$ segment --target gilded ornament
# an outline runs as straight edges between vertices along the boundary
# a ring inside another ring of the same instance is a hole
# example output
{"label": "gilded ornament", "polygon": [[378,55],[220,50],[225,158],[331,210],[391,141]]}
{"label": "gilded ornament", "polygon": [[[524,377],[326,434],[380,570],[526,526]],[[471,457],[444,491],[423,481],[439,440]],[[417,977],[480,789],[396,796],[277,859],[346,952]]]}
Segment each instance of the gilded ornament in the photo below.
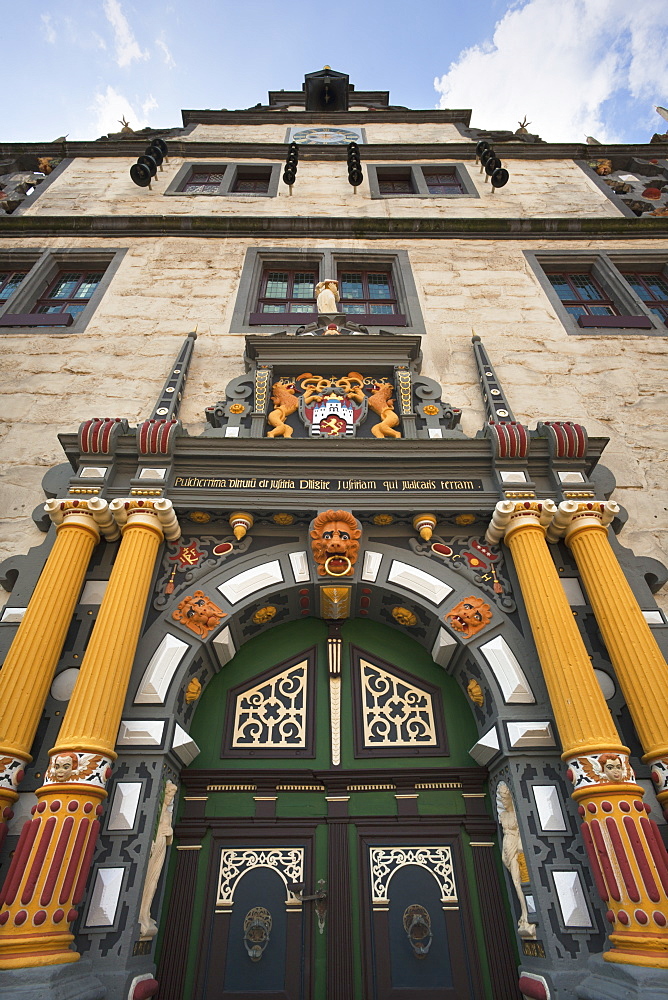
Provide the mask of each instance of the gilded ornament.
{"label": "gilded ornament", "polygon": [[191,521],[198,523],[207,523],[211,520],[211,516],[209,513],[202,511],[192,511],[188,516]]}
{"label": "gilded ornament", "polygon": [[315,517],[310,533],[313,556],[320,576],[352,576],[359,550],[361,531],[354,516],[349,511],[339,510],[327,510]]}
{"label": "gilded ornament", "polygon": [[267,433],[267,437],[273,438],[282,436],[289,439],[293,433],[293,428],[286,423],[287,417],[296,411],[299,405],[299,400],[296,395],[296,387],[294,383],[284,384],[278,382],[273,385],[271,399],[275,407],[268,415],[268,421],[273,428]]}
{"label": "gilded ornament", "polygon": [[202,689],[201,682],[194,676],[190,681],[186,689],[185,696],[185,701],[189,704],[195,701],[200,697]]}
{"label": "gilded ornament", "polygon": [[374,516],[373,519],[374,524],[383,526],[393,523],[394,519],[393,515],[384,513],[381,513]]}
{"label": "gilded ornament", "polygon": [[274,515],[272,519],[276,524],[285,526],[293,524],[295,519],[294,515],[285,512],[281,512]]}
{"label": "gilded ornament", "polygon": [[229,412],[233,414],[239,414],[245,412],[245,408],[242,404],[238,403],[230,404]]}
{"label": "gilded ornament", "polygon": [[423,407],[423,412],[427,415],[438,415],[440,409],[435,405],[431,404]]}
{"label": "gilded ornament", "polygon": [[400,624],[409,627],[415,626],[417,624],[418,620],[416,615],[408,609],[404,607],[397,606],[392,609],[391,613],[393,618]]}
{"label": "gilded ornament", "polygon": [[484,702],[484,693],[478,681],[473,678],[471,678],[467,686],[467,692],[469,697],[472,702],[481,707]]}
{"label": "gilded ornament", "polygon": [[258,624],[263,624],[272,620],[277,613],[277,607],[269,605],[259,609],[253,614],[252,619],[253,623]]}
{"label": "gilded ornament", "polygon": [[229,524],[237,541],[241,541],[246,536],[247,532],[254,524],[254,520],[251,514],[242,511],[238,511],[231,514],[229,518]]}
{"label": "gilded ornament", "polygon": [[394,411],[394,402],[392,398],[393,388],[389,383],[384,384],[374,383],[372,394],[368,398],[368,406],[381,417],[380,421],[371,428],[372,434],[378,438],[401,438],[401,433],[394,429],[399,422],[399,417]]}
{"label": "gilded ornament", "polygon": [[350,612],[350,608],[351,588],[344,586],[331,586],[320,588],[320,613],[322,618],[328,620],[341,620],[347,618]]}
{"label": "gilded ornament", "polygon": [[464,599],[444,616],[448,625],[454,630],[462,633],[465,638],[473,636],[489,623],[492,619],[491,607],[479,598],[472,596]]}
{"label": "gilded ornament", "polygon": [[475,515],[468,513],[464,513],[457,515],[454,520],[456,524],[465,526],[475,522],[476,518]]}
{"label": "gilded ornament", "polygon": [[191,630],[200,637],[204,638],[219,625],[221,620],[228,615],[214,604],[200,589],[186,597],[180,602],[177,608],[172,614],[172,618]]}
{"label": "gilded ornament", "polygon": [[437,523],[437,518],[432,514],[417,514],[413,519],[413,527],[418,533],[421,539],[428,542],[432,538],[433,530]]}

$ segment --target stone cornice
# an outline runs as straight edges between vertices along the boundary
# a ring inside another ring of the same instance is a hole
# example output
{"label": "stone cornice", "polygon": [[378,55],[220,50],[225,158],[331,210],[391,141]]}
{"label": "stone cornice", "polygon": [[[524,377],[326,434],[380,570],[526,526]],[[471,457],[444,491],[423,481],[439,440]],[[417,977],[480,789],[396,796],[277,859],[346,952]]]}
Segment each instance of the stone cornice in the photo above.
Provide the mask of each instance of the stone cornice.
{"label": "stone cornice", "polygon": [[[543,160],[561,159],[596,160],[605,157],[634,156],[668,159],[668,143],[604,145],[594,147],[583,143],[548,143],[496,142],[495,147],[502,159]],[[138,137],[104,141],[87,141],[31,143],[0,143],[0,157],[27,156],[105,158],[123,157],[131,160],[144,153],[151,137]],[[179,136],[162,135],[168,143],[170,156],[188,159],[212,159],[218,157],[230,159],[285,159],[286,143],[272,142],[255,143],[249,142],[185,141]],[[433,143],[366,143],[361,150],[363,160],[469,160],[475,158],[475,140],[461,142]],[[324,145],[300,146],[300,159],[305,160],[346,160],[346,145]]]}
{"label": "stone cornice", "polygon": [[449,238],[466,239],[525,240],[534,238],[560,240],[668,238],[668,218],[572,218],[484,218],[414,217],[398,218],[376,217],[278,216],[258,216],[92,215],[64,216],[34,214],[0,219],[0,237],[15,238],[63,236],[142,237],[146,236],[267,238],[392,239]]}
{"label": "stone cornice", "polygon": [[[429,109],[417,110],[398,108],[384,108],[378,109],[335,112],[314,112],[264,109],[235,111],[221,110],[200,110],[182,109],[183,126],[194,124],[228,124],[237,125],[244,124],[259,125],[273,122],[296,126],[316,124],[342,127],[379,121],[393,123],[400,122],[417,123],[424,122],[447,123],[460,123],[468,127],[472,113],[470,109]],[[350,94],[352,101],[359,101],[364,104],[364,92]]]}

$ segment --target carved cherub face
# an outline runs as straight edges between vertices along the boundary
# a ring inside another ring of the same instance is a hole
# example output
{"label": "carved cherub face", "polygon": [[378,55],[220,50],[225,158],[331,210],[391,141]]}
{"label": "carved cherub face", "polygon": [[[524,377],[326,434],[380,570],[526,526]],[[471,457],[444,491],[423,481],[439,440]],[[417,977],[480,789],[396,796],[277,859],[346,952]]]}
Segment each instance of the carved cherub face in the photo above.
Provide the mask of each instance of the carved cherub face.
{"label": "carved cherub face", "polygon": [[313,556],[318,567],[318,574],[324,576],[345,576],[352,575],[359,549],[359,540],[361,532],[353,515],[347,511],[330,511],[322,512],[315,520],[311,532]]}
{"label": "carved cherub face", "polygon": [[216,628],[226,614],[219,608],[201,591],[197,589],[192,596],[188,596],[181,601],[172,615],[173,619],[184,625],[198,635],[203,638],[211,631]]}
{"label": "carved cherub face", "polygon": [[473,596],[464,599],[446,615],[446,619],[451,628],[461,633],[467,638],[475,634],[491,621],[492,617],[491,607],[481,599]]}
{"label": "carved cherub face", "polygon": [[612,782],[619,782],[624,780],[624,774],[625,770],[623,762],[619,756],[611,753],[599,756],[599,762],[602,766],[605,779]]}
{"label": "carved cherub face", "polygon": [[73,777],[75,771],[78,765],[78,757],[75,753],[58,754],[53,760],[50,768],[53,779],[60,782],[68,780]]}

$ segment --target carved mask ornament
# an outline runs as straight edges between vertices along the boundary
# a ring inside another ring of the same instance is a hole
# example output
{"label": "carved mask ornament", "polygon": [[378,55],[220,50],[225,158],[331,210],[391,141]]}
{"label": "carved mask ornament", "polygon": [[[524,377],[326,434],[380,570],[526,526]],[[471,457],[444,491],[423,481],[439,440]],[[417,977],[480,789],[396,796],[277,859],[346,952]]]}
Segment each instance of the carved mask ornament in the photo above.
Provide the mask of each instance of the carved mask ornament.
{"label": "carved mask ornament", "polygon": [[313,522],[311,533],[313,555],[320,576],[344,577],[352,575],[359,550],[361,531],[355,518],[351,512],[342,510],[328,510],[318,515]]}
{"label": "carved mask ornament", "polygon": [[173,613],[172,618],[191,630],[197,635],[204,638],[219,625],[222,618],[226,617],[226,613],[212,602],[201,590],[196,590],[193,595],[184,598]]}
{"label": "carved mask ornament", "polygon": [[489,623],[492,619],[491,607],[479,598],[472,596],[464,599],[446,614],[445,618],[448,625],[454,630],[461,633],[466,638],[473,636]]}

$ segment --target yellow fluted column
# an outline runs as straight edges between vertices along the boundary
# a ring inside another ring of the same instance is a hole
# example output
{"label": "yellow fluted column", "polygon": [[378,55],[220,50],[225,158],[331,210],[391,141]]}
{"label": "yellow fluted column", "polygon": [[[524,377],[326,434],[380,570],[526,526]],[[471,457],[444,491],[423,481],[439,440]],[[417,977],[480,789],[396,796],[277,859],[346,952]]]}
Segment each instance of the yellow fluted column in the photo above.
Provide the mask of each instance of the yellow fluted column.
{"label": "yellow fluted column", "polygon": [[102,533],[111,540],[120,534],[104,500],[93,498],[89,500],[49,500],[44,507],[56,526],[56,538],[0,672],[0,845],[4,837],[12,807],[18,796],[16,789],[22,778],[25,765],[31,760],[30,751],[93,550]]}
{"label": "yellow fluted column", "polygon": [[567,501],[560,505],[560,514],[569,521],[565,529],[565,542],[573,552],[583,582],[641,743],[645,752],[643,761],[650,766],[660,802],[664,808],[668,808],[668,666],[647,623],[609,542],[607,524],[619,509],[616,503],[578,503]]}
{"label": "yellow fluted column", "polygon": [[647,816],[642,787],[636,784],[628,759],[628,749],[623,746],[601,691],[544,537],[556,509],[552,501],[500,502],[486,536],[490,543],[504,539],[511,552],[562,744],[562,755],[582,822],[581,831],[599,895],[607,903],[611,950],[603,955],[607,961],[668,969],[668,859],[659,834]]}
{"label": "yellow fluted column", "polygon": [[99,818],[115,754],[114,747],[158,550],[164,536],[173,541],[181,534],[169,500],[150,501],[114,500],[110,506],[124,534],[56,744],[50,753],[50,763],[33,812],[34,818],[25,825],[2,891],[3,904],[0,910],[0,969],[68,963],[79,960],[78,953],[70,949],[73,938],[68,926],[77,916],[76,907],[83,898],[100,825]]}

